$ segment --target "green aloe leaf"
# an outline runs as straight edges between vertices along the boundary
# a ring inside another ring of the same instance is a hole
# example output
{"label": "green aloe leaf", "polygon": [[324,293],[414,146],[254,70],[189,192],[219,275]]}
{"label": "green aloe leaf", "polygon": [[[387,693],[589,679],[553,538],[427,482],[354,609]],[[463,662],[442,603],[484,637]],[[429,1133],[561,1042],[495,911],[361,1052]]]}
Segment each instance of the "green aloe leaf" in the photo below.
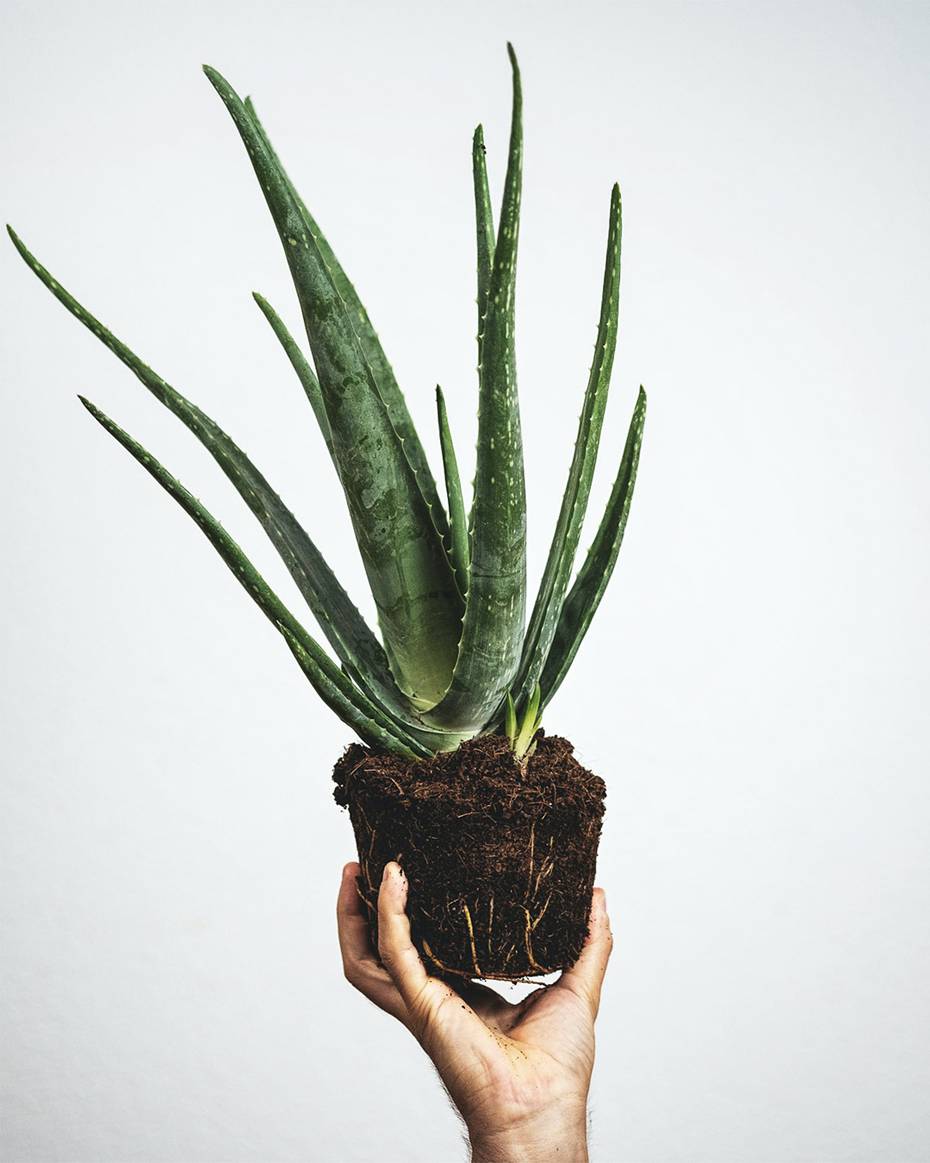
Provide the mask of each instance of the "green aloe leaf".
{"label": "green aloe leaf", "polygon": [[432,754],[428,749],[421,746],[410,736],[403,736],[366,714],[357,704],[335,685],[306,648],[286,626],[279,625],[279,629],[305,675],[326,704],[370,746],[385,749],[410,759],[425,758]]}
{"label": "green aloe leaf", "polygon": [[333,455],[331,431],[318,379],[309,361],[273,307],[259,293],[254,292],[253,297],[279,341],[299,379],[312,408],[323,437],[331,456]]}
{"label": "green aloe leaf", "polygon": [[543,706],[549,701],[563,680],[588,629],[614,569],[624,534],[636,478],[646,413],[646,393],[640,388],[617,475],[600,524],[586,559],[564,603],[550,652],[540,680],[543,694]]}
{"label": "green aloe leaf", "polygon": [[233,539],[199,501],[144,448],[87,399],[79,397],[87,410],[146,470],[196,522],[241,585],[293,648],[295,643],[302,649],[298,660],[321,697],[365,742],[409,756],[426,757],[430,751],[411,736],[401,733],[384,711],[357,689],[294,617],[270,588]]}
{"label": "green aloe leaf", "polygon": [[486,163],[486,152],[483,133],[483,128],[480,124],[474,131],[472,150],[473,178],[476,221],[477,264],[478,294],[477,298],[478,312],[478,341],[480,362],[486,315],[488,293],[493,265],[495,246],[493,218]]}
{"label": "green aloe leaf", "polygon": [[550,549],[524,643],[517,699],[526,699],[537,683],[550,649],[571,575],[593,479],[616,346],[621,258],[622,213],[619,187],[615,185],[612,190],[607,248],[597,338],[567,483]]}
{"label": "green aloe leaf", "polygon": [[[273,161],[277,173],[285,184],[307,230],[314,238],[318,250],[346,311],[379,393],[412,469],[438,534],[444,541],[449,533],[446,517],[429,463],[395,376],[368,315],[352,284],[313,217],[290,180],[258,116],[251,98],[246,97],[244,107],[267,154]],[[205,70],[210,80],[215,84],[211,70]]]}
{"label": "green aloe leaf", "polygon": [[[343,669],[360,686],[378,697],[398,726],[408,731],[433,751],[454,749],[464,738],[456,734],[436,731],[425,726],[418,718],[412,708],[406,706],[391,680],[388,687],[373,687],[363,674],[344,664]],[[254,298],[281,344],[301,382],[313,409],[325,441],[332,456],[332,440],[318,379],[304,354],[275,310],[260,294],[254,293]]]}
{"label": "green aloe leaf", "polygon": [[526,755],[541,721],[540,707],[541,697],[540,685],[536,683],[524,710],[523,720],[519,731],[514,742],[514,751],[518,759],[523,759]]}
{"label": "green aloe leaf", "polygon": [[514,346],[514,298],[522,177],[522,92],[519,68],[511,45],[507,45],[513,71],[513,101],[510,142],[501,216],[488,295],[488,306],[480,372],[477,459],[474,494],[470,518],[471,544],[469,583],[461,642],[452,682],[444,700],[426,717],[433,723],[479,730],[489,722],[511,685],[519,662],[524,626],[526,575],[526,524],[524,472]]}
{"label": "green aloe leaf", "polygon": [[436,394],[438,422],[447,496],[450,525],[451,545],[451,555],[460,591],[464,596],[468,587],[469,561],[469,537],[458,465],[450,430],[444,397],[441,388],[437,385]]}
{"label": "green aloe leaf", "polygon": [[300,302],[332,435],[333,451],[344,488],[359,548],[377,607],[384,643],[396,683],[419,709],[433,706],[446,690],[458,650],[462,605],[442,536],[436,531],[437,506],[427,499],[383,395],[383,388],[357,334],[358,317],[350,308],[321,247],[319,231],[294,196],[292,188],[249,111],[217,71],[206,68],[207,75],[224,102],[247,149],[284,247]]}
{"label": "green aloe leaf", "polygon": [[39,263],[12,229],[8,228],[11,238],[24,261],[56,298],[133,372],[150,393],[179,418],[204,445],[262,525],[288,569],[334,650],[363,687],[400,712],[406,706],[392,679],[385,652],[317,548],[278,495],[248,457],[214,421],[160,377],[86,309]]}
{"label": "green aloe leaf", "polygon": [[515,746],[518,730],[517,719],[515,705],[511,694],[507,691],[505,706],[505,712],[504,727],[505,733],[512,746]]}

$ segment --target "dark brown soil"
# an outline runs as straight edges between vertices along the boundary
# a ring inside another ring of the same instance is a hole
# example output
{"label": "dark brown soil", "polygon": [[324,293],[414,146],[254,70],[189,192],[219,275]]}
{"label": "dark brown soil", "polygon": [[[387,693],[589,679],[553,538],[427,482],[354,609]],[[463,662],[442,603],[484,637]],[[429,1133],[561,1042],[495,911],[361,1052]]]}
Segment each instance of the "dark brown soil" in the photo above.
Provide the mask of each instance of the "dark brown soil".
{"label": "dark brown soil", "polygon": [[503,736],[482,736],[465,743],[456,751],[417,762],[352,744],[334,767],[336,802],[349,808],[361,865],[359,891],[368,908],[375,943],[377,895],[384,864],[393,859],[401,863],[409,882],[408,910],[414,940],[431,972],[462,977],[519,980],[571,966],[578,957],[586,935],[605,794],[604,782],[579,764],[567,739],[540,734],[534,754],[522,770]]}

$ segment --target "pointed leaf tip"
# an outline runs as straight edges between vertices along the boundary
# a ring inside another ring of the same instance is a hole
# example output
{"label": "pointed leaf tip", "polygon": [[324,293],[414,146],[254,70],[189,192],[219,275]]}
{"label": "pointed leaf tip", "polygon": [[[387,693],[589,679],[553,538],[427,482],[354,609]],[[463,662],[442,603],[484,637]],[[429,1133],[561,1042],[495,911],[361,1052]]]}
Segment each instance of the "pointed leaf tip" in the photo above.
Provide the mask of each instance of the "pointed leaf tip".
{"label": "pointed leaf tip", "polygon": [[203,71],[209,81],[225,103],[231,100],[235,101],[239,100],[232,87],[222,74],[216,69],[208,65],[203,65]]}
{"label": "pointed leaf tip", "polygon": [[19,253],[28,263],[32,257],[21,239],[11,225],[7,224],[7,232],[13,244]]}
{"label": "pointed leaf tip", "polygon": [[451,562],[455,571],[457,585],[463,597],[467,594],[469,578],[469,536],[459,471],[447,415],[444,397],[441,386],[436,384],[437,415],[449,513]]}
{"label": "pointed leaf tip", "polygon": [[518,90],[521,86],[521,72],[518,60],[512,44],[508,41],[507,49],[508,55],[512,70],[514,85]]}

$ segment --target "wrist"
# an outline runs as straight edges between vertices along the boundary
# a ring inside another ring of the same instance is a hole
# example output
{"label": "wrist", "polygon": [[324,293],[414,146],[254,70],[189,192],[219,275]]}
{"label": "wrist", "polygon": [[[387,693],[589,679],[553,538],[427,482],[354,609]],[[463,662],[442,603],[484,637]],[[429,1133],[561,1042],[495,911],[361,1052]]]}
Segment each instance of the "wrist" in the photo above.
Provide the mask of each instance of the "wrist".
{"label": "wrist", "polygon": [[586,1109],[582,1107],[571,1112],[548,1112],[537,1119],[529,1120],[517,1126],[502,1128],[468,1127],[472,1163],[588,1163]]}

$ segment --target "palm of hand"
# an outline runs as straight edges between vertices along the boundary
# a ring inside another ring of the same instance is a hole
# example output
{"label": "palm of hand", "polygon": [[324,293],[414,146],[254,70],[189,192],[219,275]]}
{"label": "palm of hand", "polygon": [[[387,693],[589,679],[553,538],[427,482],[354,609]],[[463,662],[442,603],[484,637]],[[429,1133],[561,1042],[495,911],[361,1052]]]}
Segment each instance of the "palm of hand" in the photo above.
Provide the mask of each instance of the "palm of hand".
{"label": "palm of hand", "polygon": [[448,991],[431,1011],[419,1039],[434,1062],[465,1122],[515,1124],[532,1115],[541,1103],[569,1102],[587,1094],[594,1062],[594,1038],[593,1017],[588,1000],[561,984],[539,989],[514,1005],[486,987],[470,983],[456,992],[437,980],[437,991]]}

